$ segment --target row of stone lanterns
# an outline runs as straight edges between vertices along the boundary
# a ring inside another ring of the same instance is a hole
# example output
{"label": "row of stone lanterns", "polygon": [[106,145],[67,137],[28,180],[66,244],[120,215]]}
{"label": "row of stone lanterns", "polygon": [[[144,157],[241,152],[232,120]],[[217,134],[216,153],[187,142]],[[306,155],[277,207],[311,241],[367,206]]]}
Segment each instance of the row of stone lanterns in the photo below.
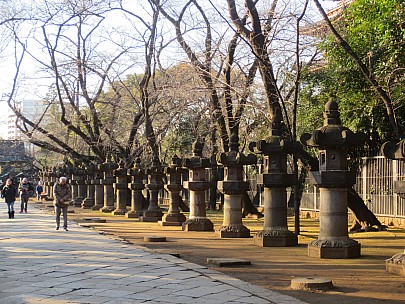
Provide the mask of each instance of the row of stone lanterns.
{"label": "row of stone lanterns", "polygon": [[[75,206],[94,209],[100,208],[101,212],[111,212],[116,215],[124,215],[129,218],[138,217],[140,221],[160,222],[161,225],[181,225],[184,231],[212,231],[214,227],[206,215],[205,191],[210,188],[210,184],[206,179],[205,170],[214,165],[202,155],[203,145],[197,141],[193,144],[193,156],[182,161],[176,156],[172,159],[172,163],[165,169],[161,167],[158,159],[152,159],[152,166],[144,172],[141,168],[139,158],[132,169],[125,169],[122,162],[118,166],[109,158],[102,164],[97,167],[66,169],[71,176]],[[348,170],[347,159],[347,149],[363,143],[364,137],[360,134],[355,134],[348,129],[341,126],[337,102],[331,101],[325,105],[325,115],[324,126],[316,130],[311,134],[302,134],[301,141],[304,145],[319,148],[319,172],[312,172],[311,178],[313,183],[320,188],[320,232],[318,238],[307,247],[309,256],[321,258],[352,258],[360,255],[360,244],[348,237],[347,220],[347,190],[355,181],[353,173]],[[299,142],[292,142],[281,135],[281,117],[278,112],[273,116],[270,136],[265,140],[252,143],[248,146],[253,153],[263,155],[263,172],[258,175],[258,183],[264,187],[264,227],[254,238],[254,243],[261,247],[280,246],[293,246],[298,243],[297,236],[288,230],[287,221],[287,199],[286,188],[294,183],[293,175],[287,173],[287,156],[300,148]],[[224,179],[218,182],[218,190],[224,194],[223,223],[217,232],[221,238],[241,238],[250,237],[250,230],[242,223],[242,194],[248,190],[248,184],[243,177],[243,166],[256,163],[256,156],[252,154],[245,155],[239,151],[239,137],[233,133],[230,138],[230,152],[220,153],[215,156],[215,164],[224,166]],[[180,194],[183,186],[190,191],[190,215],[188,220],[179,210]],[[164,216],[158,204],[158,193],[165,187],[169,194],[169,211]],[[56,173],[45,169],[44,179],[47,186],[55,182]],[[146,211],[142,207],[144,189],[149,190],[149,205]],[[181,176],[187,168],[189,173],[189,180],[182,183]],[[131,190],[131,210],[127,211],[128,189]],[[114,187],[116,192],[117,201],[114,206]],[[168,184],[162,183],[166,175]],[[145,174],[148,182],[143,183]],[[88,189],[87,194],[82,189]]]}

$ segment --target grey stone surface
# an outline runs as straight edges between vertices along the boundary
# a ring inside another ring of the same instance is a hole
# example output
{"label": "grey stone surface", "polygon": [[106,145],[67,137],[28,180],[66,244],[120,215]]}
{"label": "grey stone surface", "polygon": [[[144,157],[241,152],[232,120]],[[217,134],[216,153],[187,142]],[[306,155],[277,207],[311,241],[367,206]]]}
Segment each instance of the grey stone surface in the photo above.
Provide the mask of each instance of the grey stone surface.
{"label": "grey stone surface", "polygon": [[0,239],[0,304],[49,303],[55,304],[70,303],[187,303],[265,303],[282,304],[287,303],[304,304],[304,302],[248,283],[212,270],[205,266],[197,265],[169,255],[157,253],[142,247],[124,243],[114,238],[102,235],[92,230],[70,223],[68,232],[54,230],[54,217],[36,209],[26,215],[21,216],[12,221],[0,221],[0,232],[8,237]]}
{"label": "grey stone surface", "polygon": [[208,258],[207,260],[207,264],[212,264],[217,265],[221,267],[232,266],[242,266],[251,265],[251,262],[247,260],[243,259],[227,258]]}

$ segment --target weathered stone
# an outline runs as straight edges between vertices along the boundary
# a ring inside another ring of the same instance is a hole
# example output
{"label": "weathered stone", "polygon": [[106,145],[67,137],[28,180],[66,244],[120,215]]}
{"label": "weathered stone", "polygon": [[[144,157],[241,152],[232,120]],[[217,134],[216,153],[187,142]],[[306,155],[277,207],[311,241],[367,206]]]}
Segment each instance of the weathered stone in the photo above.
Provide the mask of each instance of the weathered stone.
{"label": "weathered stone", "polygon": [[94,180],[94,204],[91,209],[94,210],[99,210],[103,207],[104,203],[104,191],[102,183],[102,172],[97,168],[99,167],[95,167]]}
{"label": "weathered stone", "polygon": [[324,126],[316,130],[311,134],[306,133],[301,136],[301,142],[307,146],[319,148],[319,172],[314,172],[311,178],[312,182],[320,189],[320,232],[317,240],[311,242],[308,246],[308,254],[310,257],[325,258],[352,258],[360,256],[361,245],[356,241],[348,238],[347,219],[347,197],[348,187],[352,186],[355,181],[353,173],[348,170],[347,157],[347,151],[349,147],[354,147],[364,143],[364,135],[360,133],[354,133],[341,125],[340,116],[337,103],[331,100],[325,105]]}
{"label": "weathered stone", "polygon": [[166,237],[158,236],[144,236],[144,241],[147,242],[166,242]]}
{"label": "weathered stone", "polygon": [[190,214],[188,219],[183,223],[182,228],[183,231],[213,231],[214,224],[207,218],[206,213],[205,191],[210,188],[210,183],[206,179],[205,169],[212,166],[208,158],[203,157],[202,153],[203,149],[203,145],[197,138],[192,146],[193,156],[184,160],[183,166],[189,169],[189,180],[183,182],[183,187],[189,189],[190,195]]}
{"label": "weathered stone", "polygon": [[96,218],[83,218],[82,220],[86,222],[99,223],[106,223],[106,219]]}
{"label": "weathered stone", "polygon": [[98,169],[103,172],[103,178],[101,182],[104,188],[104,206],[99,210],[102,212],[108,213],[113,211],[114,209],[115,211],[114,200],[114,193],[113,184],[115,180],[115,179],[112,174],[113,170],[114,170],[118,167],[117,164],[113,163],[111,159],[111,155],[110,154],[106,156],[106,161],[98,166]]}
{"label": "weathered stone", "polygon": [[333,288],[334,287],[331,279],[327,278],[319,277],[301,277],[299,278],[295,278],[291,280],[291,285],[289,286],[293,289],[298,290],[328,290]]}
{"label": "weathered stone", "polygon": [[85,183],[85,179],[86,173],[81,167],[77,167],[74,173],[74,180],[72,176],[72,181],[74,181],[77,186],[77,196],[78,197],[74,198],[73,205],[76,207],[81,207],[84,199],[85,199],[87,192],[87,188]]}
{"label": "weathered stone", "polygon": [[257,183],[264,187],[263,195],[264,207],[264,229],[254,236],[254,244],[263,247],[281,247],[297,245],[298,239],[296,235],[288,230],[287,219],[287,194],[286,187],[293,185],[295,181],[294,174],[287,174],[287,159],[288,153],[293,153],[298,143],[294,143],[281,135],[281,119],[280,115],[277,111],[272,118],[272,126],[270,130],[270,135],[266,140],[250,143],[249,148],[252,152],[263,155],[263,167],[262,174],[258,174]]}
{"label": "weathered stone", "polygon": [[124,215],[128,218],[138,218],[143,215],[143,203],[145,199],[142,192],[145,188],[143,181],[144,175],[144,171],[141,167],[141,162],[140,158],[136,158],[133,169],[127,169],[127,175],[131,177],[131,183],[128,185],[131,190],[131,210]]}
{"label": "weathered stone", "polygon": [[116,192],[116,207],[114,211],[111,213],[114,215],[123,215],[129,211],[126,209],[127,201],[127,190],[128,186],[127,175],[127,169],[124,168],[124,163],[125,162],[121,161],[118,168],[112,172],[115,177],[116,181],[113,185],[114,188]]}
{"label": "weathered stone", "polygon": [[95,166],[93,163],[89,163],[86,167],[86,173],[87,177],[85,181],[85,183],[87,186],[87,195],[84,199],[81,205],[82,209],[92,209],[95,203],[94,202],[94,194],[95,190],[94,183],[94,176]]}
{"label": "weathered stone", "polygon": [[168,183],[164,186],[169,193],[169,208],[168,213],[163,216],[162,221],[158,221],[161,226],[182,226],[183,221],[186,221],[186,217],[181,213],[179,208],[181,197],[179,192],[183,189],[182,182],[182,175],[185,169],[181,168],[181,160],[175,154],[172,159],[172,162],[169,167],[165,168],[165,172],[167,177]]}
{"label": "weathered stone", "polygon": [[161,209],[158,205],[158,195],[159,191],[163,189],[164,184],[163,183],[163,171],[159,159],[155,156],[152,161],[152,165],[146,172],[148,175],[148,183],[145,188],[149,190],[150,196],[149,204],[148,208],[139,219],[142,222],[157,222],[162,219],[163,213]]}
{"label": "weathered stone", "polygon": [[251,262],[247,260],[243,259],[227,258],[207,258],[207,264],[211,264],[216,265],[222,267],[242,266],[246,266],[251,265]]}
{"label": "weathered stone", "polygon": [[246,156],[238,151],[239,139],[236,134],[232,134],[230,138],[230,150],[229,152],[217,154],[216,159],[217,163],[224,166],[224,180],[218,182],[218,188],[224,195],[224,205],[223,209],[224,213],[223,225],[217,230],[219,237],[224,238],[245,238],[250,237],[250,230],[242,224],[242,196],[243,192],[248,190],[249,186],[247,182],[243,180],[243,165],[254,164],[256,161],[256,156],[252,154]]}

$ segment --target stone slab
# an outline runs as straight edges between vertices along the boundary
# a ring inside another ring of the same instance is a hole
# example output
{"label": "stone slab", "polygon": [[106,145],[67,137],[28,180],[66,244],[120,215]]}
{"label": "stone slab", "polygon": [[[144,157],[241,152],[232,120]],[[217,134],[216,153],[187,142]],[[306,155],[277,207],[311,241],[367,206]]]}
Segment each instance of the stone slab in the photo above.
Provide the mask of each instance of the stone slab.
{"label": "stone slab", "polygon": [[147,242],[166,242],[166,237],[158,236],[144,236],[144,241]]}
{"label": "stone slab", "polygon": [[291,285],[289,286],[293,289],[298,290],[328,290],[333,288],[334,287],[331,279],[322,277],[299,277],[291,280]]}
{"label": "stone slab", "polygon": [[106,219],[96,218],[88,218],[86,217],[82,219],[83,221],[95,223],[106,223]]}
{"label": "stone slab", "polygon": [[217,265],[221,267],[241,266],[244,266],[251,265],[251,262],[247,260],[243,259],[239,259],[223,258],[207,258],[207,264],[210,264]]}

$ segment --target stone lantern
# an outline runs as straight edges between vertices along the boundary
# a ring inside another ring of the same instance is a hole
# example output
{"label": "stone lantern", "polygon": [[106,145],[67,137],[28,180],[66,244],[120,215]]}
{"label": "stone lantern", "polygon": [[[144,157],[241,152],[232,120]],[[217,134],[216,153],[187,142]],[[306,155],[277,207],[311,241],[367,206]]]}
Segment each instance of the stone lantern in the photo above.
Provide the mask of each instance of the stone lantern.
{"label": "stone lantern", "polygon": [[94,166],[94,176],[93,180],[94,184],[94,204],[91,209],[94,210],[99,210],[103,207],[104,203],[104,191],[102,183],[103,175],[104,174],[100,171],[98,166]]}
{"label": "stone lantern", "polygon": [[157,157],[153,157],[152,162],[152,166],[146,170],[148,177],[148,184],[146,184],[146,189],[149,191],[150,195],[149,205],[148,208],[139,219],[142,222],[157,222],[161,220],[163,215],[161,208],[158,205],[158,193],[164,188],[163,179],[164,174],[159,160]]}
{"label": "stone lantern", "polygon": [[301,136],[301,142],[305,145],[311,147],[315,147],[319,149],[319,171],[310,173],[311,182],[320,189],[320,231],[318,239],[312,242],[308,246],[308,254],[311,257],[326,258],[351,258],[360,256],[360,245],[357,241],[353,240],[348,237],[348,227],[347,210],[348,206],[347,199],[348,188],[355,184],[355,173],[348,170],[347,152],[348,148],[358,146],[363,144],[365,139],[362,133],[355,133],[341,125],[340,116],[337,103],[331,100],[325,104],[324,122],[324,126],[316,130],[311,134],[306,133]]}
{"label": "stone lantern", "polygon": [[176,154],[172,158],[172,162],[164,171],[167,177],[167,183],[164,188],[169,192],[169,208],[168,213],[164,215],[162,219],[163,220],[158,223],[162,226],[182,226],[183,222],[186,221],[186,217],[181,213],[179,208],[181,197],[179,192],[183,189],[182,180],[182,173],[186,170],[181,167],[181,158],[180,160]]}
{"label": "stone lantern", "polygon": [[141,161],[139,157],[135,159],[134,167],[127,170],[127,175],[131,177],[131,183],[128,185],[131,190],[131,210],[124,215],[128,218],[137,218],[143,215],[143,208],[142,206],[145,199],[142,192],[145,188],[143,183],[144,175],[144,171],[141,167]]}
{"label": "stone lantern", "polygon": [[70,165],[67,169],[67,175],[69,176],[71,188],[72,190],[72,205],[77,195],[78,197],[78,190],[76,178],[76,172],[77,168]]}
{"label": "stone lantern", "polygon": [[287,138],[281,136],[281,118],[278,112],[272,118],[272,126],[270,130],[270,136],[265,140],[250,143],[249,148],[252,152],[263,155],[263,173],[257,175],[257,184],[264,186],[264,225],[263,230],[257,233],[254,237],[254,244],[262,247],[291,246],[297,245],[298,241],[296,235],[288,230],[287,219],[287,194],[286,187],[293,185],[295,181],[294,174],[287,174],[287,154],[293,153],[298,143],[293,143]]}
{"label": "stone lantern", "polygon": [[105,213],[111,212],[115,210],[114,199],[114,193],[113,184],[115,180],[114,176],[113,175],[113,170],[117,169],[117,164],[112,161],[111,156],[109,153],[106,158],[106,161],[98,166],[99,170],[103,172],[103,175],[102,184],[104,188],[104,206],[99,210]]}
{"label": "stone lantern", "polygon": [[44,192],[48,193],[48,197],[50,194],[49,180],[49,176],[48,172],[49,168],[46,166],[45,165],[42,171],[43,173],[43,182]]}
{"label": "stone lantern", "polygon": [[78,191],[77,196],[74,200],[73,203],[75,207],[81,207],[84,200],[87,194],[86,179],[85,180],[86,174],[86,172],[82,166],[78,166],[80,167],[77,167],[74,173],[77,186]]}
{"label": "stone lantern", "polygon": [[124,162],[122,159],[119,163],[119,167],[113,171],[113,175],[115,176],[116,180],[116,181],[113,185],[116,191],[116,209],[111,213],[114,215],[124,215],[128,210],[126,209],[127,199],[127,191],[128,187],[127,176],[127,169],[124,168]]}
{"label": "stone lantern", "polygon": [[[382,152],[384,156],[390,159],[405,161],[405,139],[396,144],[393,142],[388,142],[383,144],[382,148]],[[389,273],[396,274],[403,276],[405,276],[405,249],[403,253],[399,253],[390,258],[386,260],[386,269]],[[405,198],[405,180],[399,180],[394,182],[394,191],[399,194],[400,197]]]}
{"label": "stone lantern", "polygon": [[247,156],[239,152],[239,137],[235,134],[231,134],[229,144],[231,151],[217,154],[217,163],[224,166],[224,180],[218,182],[218,188],[224,195],[224,205],[223,209],[224,215],[223,224],[217,231],[221,238],[245,238],[250,237],[250,230],[242,224],[242,194],[249,189],[249,183],[243,179],[243,166],[246,165],[255,164],[257,160],[255,154],[248,154]]}
{"label": "stone lantern", "polygon": [[85,197],[81,205],[83,209],[91,209],[94,205],[94,194],[95,190],[94,185],[94,176],[95,166],[93,163],[89,163],[86,167],[85,174],[86,172],[86,177],[85,181],[84,181],[87,186],[87,197]]}
{"label": "stone lantern", "polygon": [[203,148],[203,144],[197,139],[192,146],[192,157],[183,160],[183,166],[189,169],[189,176],[188,181],[183,181],[183,186],[189,190],[190,204],[190,211],[189,218],[183,223],[182,228],[183,231],[213,231],[214,224],[206,217],[206,212],[205,191],[210,188],[210,182],[206,180],[206,173],[205,175],[206,168],[212,167],[210,160],[202,156]]}
{"label": "stone lantern", "polygon": [[50,167],[48,173],[48,180],[49,190],[48,194],[50,199],[53,199],[53,188],[55,184],[56,178],[56,168],[54,167]]}

